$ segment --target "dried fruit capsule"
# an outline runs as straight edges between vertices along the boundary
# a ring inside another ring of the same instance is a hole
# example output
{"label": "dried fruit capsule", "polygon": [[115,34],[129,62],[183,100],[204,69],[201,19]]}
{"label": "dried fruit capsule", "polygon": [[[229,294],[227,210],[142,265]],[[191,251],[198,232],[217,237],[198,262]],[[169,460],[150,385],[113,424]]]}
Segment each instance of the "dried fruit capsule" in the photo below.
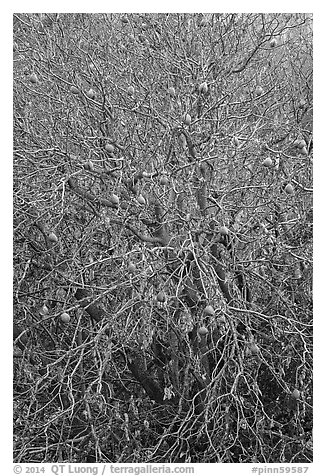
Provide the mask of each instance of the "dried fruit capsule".
{"label": "dried fruit capsule", "polygon": [[86,170],[93,171],[94,171],[94,165],[92,161],[90,160],[88,160],[85,165],[86,166],[84,166]]}
{"label": "dried fruit capsule", "polygon": [[259,353],[259,348],[257,344],[255,343],[251,343],[249,347],[250,353],[253,355],[255,355]]}
{"label": "dried fruit capsule", "polygon": [[187,113],[184,117],[184,121],[185,125],[190,126],[191,122],[191,116],[188,114]]}
{"label": "dried fruit capsule", "polygon": [[141,205],[145,205],[146,203],[146,201],[144,197],[142,197],[144,196],[140,194],[137,198],[138,203]]}
{"label": "dried fruit capsule", "polygon": [[229,231],[227,227],[223,225],[224,226],[221,226],[219,230],[220,234],[224,236],[229,234]]}
{"label": "dried fruit capsule", "polygon": [[63,323],[69,323],[70,319],[70,317],[68,313],[65,312],[61,314],[60,318]]}
{"label": "dried fruit capsule", "polygon": [[206,94],[208,91],[208,87],[207,82],[204,82],[200,84],[199,87],[199,93]]}
{"label": "dried fruit capsule", "polygon": [[89,98],[91,99],[95,99],[95,91],[91,88],[92,89],[88,89],[90,90],[86,93]]}
{"label": "dried fruit capsule", "polygon": [[301,139],[302,140],[298,140],[296,144],[296,146],[300,149],[304,149],[302,148],[306,147],[306,143],[305,140]]}
{"label": "dried fruit capsule", "polygon": [[198,330],[199,335],[203,336],[207,335],[209,331],[208,330],[205,326],[201,326]]}
{"label": "dried fruit capsule", "polygon": [[112,194],[110,198],[110,199],[112,203],[112,204],[117,205],[119,204],[119,198],[116,194]]}
{"label": "dried fruit capsule", "polygon": [[112,144],[108,143],[105,146],[105,150],[109,153],[113,153],[114,149],[114,146]]}
{"label": "dried fruit capsule", "polygon": [[37,82],[37,77],[35,73],[34,72],[30,75],[30,79],[29,77],[31,83],[36,84]]}
{"label": "dried fruit capsule", "polygon": [[42,309],[41,307],[40,313],[41,315],[45,315],[49,314],[49,310],[47,306],[45,305],[47,304],[43,304]]}
{"label": "dried fruit capsule", "polygon": [[292,395],[293,398],[298,399],[300,398],[300,393],[298,389],[294,389],[291,395]]}
{"label": "dried fruit capsule", "polygon": [[160,291],[157,295],[157,301],[159,302],[163,302],[161,303],[165,302],[166,298],[165,294],[163,293],[165,292]]}
{"label": "dried fruit capsule", "polygon": [[136,266],[133,262],[129,262],[128,266],[128,270],[130,273],[134,273],[136,270]]}
{"label": "dried fruit capsule", "polygon": [[164,186],[168,185],[169,182],[167,177],[163,175],[160,179],[160,184]]}
{"label": "dried fruit capsule", "polygon": [[257,86],[255,92],[257,96],[261,96],[263,93],[263,88],[261,86]]}
{"label": "dried fruit capsule", "polygon": [[269,157],[268,157],[264,159],[263,164],[264,166],[269,168],[270,167],[273,165],[272,159]]}
{"label": "dried fruit capsule", "polygon": [[293,195],[294,194],[294,190],[292,185],[290,183],[288,184],[287,184],[285,188],[285,192],[289,195]]}
{"label": "dried fruit capsule", "polygon": [[204,309],[204,311],[203,311],[205,315],[210,316],[215,316],[215,312],[212,306],[211,305],[207,305]]}
{"label": "dried fruit capsule", "polygon": [[51,232],[48,236],[49,241],[55,243],[58,241],[58,238],[54,232]]}

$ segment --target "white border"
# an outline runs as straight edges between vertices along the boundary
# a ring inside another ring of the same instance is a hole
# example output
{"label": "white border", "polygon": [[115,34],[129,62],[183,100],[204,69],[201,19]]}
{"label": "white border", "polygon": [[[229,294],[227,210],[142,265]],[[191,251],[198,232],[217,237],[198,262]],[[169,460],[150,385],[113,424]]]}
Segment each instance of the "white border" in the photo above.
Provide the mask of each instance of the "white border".
{"label": "white border", "polygon": [[[326,316],[325,307],[326,287],[325,258],[325,246],[326,237],[324,224],[326,220],[324,208],[326,203],[325,196],[325,172],[326,152],[324,145],[326,124],[325,90],[326,78],[324,67],[326,61],[325,20],[323,13],[322,2],[282,1],[264,2],[242,2],[228,1],[201,2],[177,1],[151,2],[147,1],[131,2],[119,1],[112,5],[108,0],[99,2],[94,0],[90,2],[79,2],[58,1],[54,2],[34,1],[14,1],[2,8],[0,19],[1,51],[1,96],[2,100],[1,117],[2,144],[0,162],[2,171],[0,192],[1,216],[1,297],[2,325],[0,353],[1,363],[1,451],[0,467],[3,474],[12,474],[12,362],[12,238],[12,84],[12,13],[17,12],[82,12],[93,13],[110,11],[115,12],[230,12],[312,12],[314,17],[314,200],[314,360],[314,462],[307,475],[319,475],[326,474],[325,461],[325,390],[325,324]],[[232,465],[224,464],[219,469],[214,465],[196,465],[197,471],[214,474],[250,474],[250,465]]]}

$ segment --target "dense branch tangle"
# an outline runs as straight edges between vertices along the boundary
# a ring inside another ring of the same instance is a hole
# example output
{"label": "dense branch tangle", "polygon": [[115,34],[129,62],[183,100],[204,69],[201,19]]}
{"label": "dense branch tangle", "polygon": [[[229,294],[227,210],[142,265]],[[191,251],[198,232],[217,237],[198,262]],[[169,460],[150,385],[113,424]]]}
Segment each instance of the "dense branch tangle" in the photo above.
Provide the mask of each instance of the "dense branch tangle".
{"label": "dense branch tangle", "polygon": [[[248,461],[310,461],[308,424],[311,418],[311,160],[312,146],[310,116],[312,102],[309,71],[310,21],[306,15],[150,15],[111,15],[15,15],[16,42],[15,63],[15,317],[14,337],[17,351],[15,383],[17,425],[16,461],[44,461],[59,460],[140,462],[185,461],[233,462]],[[295,185],[296,195],[288,198],[284,190],[288,181]],[[307,156],[295,144],[297,138],[307,141]],[[273,156],[271,169],[261,166],[266,154]],[[300,401],[290,393],[299,386],[302,397]],[[67,324],[60,319],[63,310],[71,316]],[[297,38],[305,38],[304,55]],[[30,428],[38,444],[26,437]],[[30,80],[30,64],[38,80]],[[277,38],[277,47],[270,47],[271,38]]]}

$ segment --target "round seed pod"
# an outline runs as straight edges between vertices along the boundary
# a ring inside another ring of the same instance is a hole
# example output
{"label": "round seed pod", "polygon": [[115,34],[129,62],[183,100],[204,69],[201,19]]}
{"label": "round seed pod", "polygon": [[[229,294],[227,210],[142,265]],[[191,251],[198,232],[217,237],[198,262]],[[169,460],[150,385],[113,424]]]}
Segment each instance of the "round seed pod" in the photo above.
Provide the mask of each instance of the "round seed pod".
{"label": "round seed pod", "polygon": [[54,243],[58,242],[58,238],[56,234],[54,232],[50,232],[48,236],[49,241],[53,243]]}
{"label": "round seed pod", "polygon": [[294,193],[294,189],[292,185],[293,184],[288,183],[285,187],[285,189],[284,189],[287,194],[289,195],[293,195]]}
{"label": "round seed pod", "polygon": [[207,94],[208,90],[208,86],[206,81],[202,83],[199,86],[199,93],[203,94]]}
{"label": "round seed pod", "polygon": [[69,323],[70,321],[70,317],[68,313],[64,312],[60,315],[60,320],[64,323]]}
{"label": "round seed pod", "polygon": [[272,167],[273,163],[271,158],[270,157],[266,157],[268,158],[265,158],[263,162],[263,166],[267,167],[268,168]]}
{"label": "round seed pod", "polygon": [[201,326],[198,330],[199,335],[204,336],[206,336],[207,335],[209,331],[208,330],[205,326]]}
{"label": "round seed pod", "polygon": [[161,291],[157,294],[156,300],[157,298],[157,301],[162,303],[165,302],[166,298],[165,293]]}
{"label": "round seed pod", "polygon": [[211,317],[215,316],[215,312],[212,306],[211,305],[207,305],[204,309],[203,313],[205,314],[203,315],[209,316],[213,316]]}

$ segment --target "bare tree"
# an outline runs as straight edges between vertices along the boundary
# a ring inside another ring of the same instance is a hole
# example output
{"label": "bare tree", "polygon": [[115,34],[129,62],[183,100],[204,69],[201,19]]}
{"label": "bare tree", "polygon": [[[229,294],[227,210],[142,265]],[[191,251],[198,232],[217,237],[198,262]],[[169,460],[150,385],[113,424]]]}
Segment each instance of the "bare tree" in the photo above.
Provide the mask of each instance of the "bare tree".
{"label": "bare tree", "polygon": [[312,18],[308,14],[14,14],[14,331],[15,461],[210,462],[311,462],[312,386]]}

